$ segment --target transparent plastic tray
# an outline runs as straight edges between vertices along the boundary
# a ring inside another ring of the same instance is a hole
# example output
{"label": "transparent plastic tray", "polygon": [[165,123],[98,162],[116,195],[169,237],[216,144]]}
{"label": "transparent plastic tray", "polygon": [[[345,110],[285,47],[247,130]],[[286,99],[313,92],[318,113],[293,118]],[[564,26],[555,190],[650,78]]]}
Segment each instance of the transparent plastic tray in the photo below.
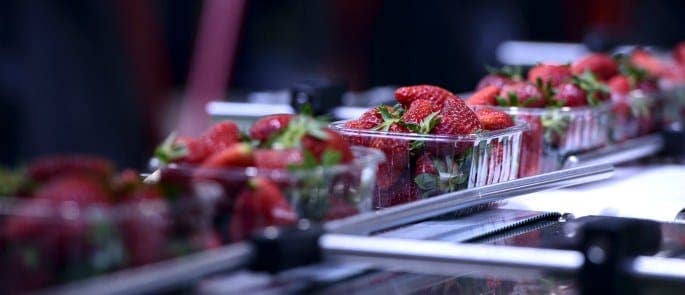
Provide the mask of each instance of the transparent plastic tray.
{"label": "transparent plastic tray", "polygon": [[449,192],[512,180],[517,177],[522,133],[527,128],[525,122],[506,129],[464,136],[445,136],[413,134],[351,129],[345,127],[345,121],[339,121],[331,124],[332,129],[342,134],[350,143],[379,149],[384,152],[387,161],[379,165],[378,178],[374,191],[373,208],[383,208]]}
{"label": "transparent plastic tray", "polygon": [[611,104],[603,104],[596,107],[565,107],[554,109],[508,107],[495,107],[513,116],[516,121],[528,123],[529,129],[523,133],[521,157],[519,172],[519,177],[525,177],[553,171],[561,169],[566,156],[575,153],[581,153],[601,147],[608,143],[610,111]]}
{"label": "transparent plastic tray", "polygon": [[613,102],[611,116],[611,140],[614,142],[620,142],[646,135],[659,131],[661,127],[663,102],[662,96],[657,93],[651,93],[638,90],[633,90],[627,94],[627,98],[620,98],[612,97]]}
{"label": "transparent plastic tray", "polygon": [[123,269],[147,264],[194,252],[216,247],[220,245],[212,224],[217,196],[204,195],[202,196],[181,198],[172,202],[164,200],[144,200],[108,206],[102,205],[80,206],[73,201],[59,202],[48,200],[0,197],[0,262],[3,266],[0,270],[0,288],[11,293],[32,290]]}
{"label": "transparent plastic tray", "polygon": [[671,130],[682,130],[683,126],[685,123],[685,85],[682,85],[673,85],[670,87],[662,89],[661,93],[662,105],[662,126]]}

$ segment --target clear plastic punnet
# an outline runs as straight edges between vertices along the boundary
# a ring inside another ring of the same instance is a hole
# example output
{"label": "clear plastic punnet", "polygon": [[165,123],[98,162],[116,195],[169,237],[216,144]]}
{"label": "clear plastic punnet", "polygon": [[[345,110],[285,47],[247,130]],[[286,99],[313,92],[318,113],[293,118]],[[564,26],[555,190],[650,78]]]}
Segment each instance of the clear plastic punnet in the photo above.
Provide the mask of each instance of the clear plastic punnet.
{"label": "clear plastic punnet", "polygon": [[612,99],[613,103],[611,111],[611,140],[614,142],[622,142],[626,140],[653,133],[660,130],[663,116],[661,111],[664,106],[663,96],[655,92],[647,92],[640,90],[634,90],[624,95],[612,93]]}
{"label": "clear plastic punnet", "polygon": [[379,165],[378,175],[373,195],[373,208],[383,208],[445,193],[512,180],[516,178],[518,169],[522,134],[527,127],[526,123],[520,123],[512,127],[496,131],[488,131],[470,135],[458,136],[447,136],[424,134],[401,133],[345,128],[346,121],[339,121],[331,124],[331,128],[344,136],[346,140],[352,144],[379,149],[385,154],[386,161]]}
{"label": "clear plastic punnet", "polygon": [[525,177],[553,171],[561,169],[563,162],[568,155],[575,153],[580,153],[602,147],[608,143],[609,128],[611,104],[607,103],[593,107],[532,108],[512,107],[494,107],[511,115],[516,121],[528,123],[529,129],[523,133],[521,157],[519,172],[519,177]]}

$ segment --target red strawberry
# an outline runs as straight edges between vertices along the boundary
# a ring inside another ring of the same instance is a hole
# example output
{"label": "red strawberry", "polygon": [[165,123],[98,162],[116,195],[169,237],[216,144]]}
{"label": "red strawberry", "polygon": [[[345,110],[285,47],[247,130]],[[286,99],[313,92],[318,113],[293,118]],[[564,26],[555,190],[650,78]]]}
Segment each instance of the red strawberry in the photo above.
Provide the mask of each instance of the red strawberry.
{"label": "red strawberry", "polygon": [[368,110],[360,116],[359,121],[369,125],[373,127],[365,128],[366,129],[370,129],[375,127],[379,125],[383,122],[383,118],[379,110],[379,108],[384,108],[390,112],[394,111],[393,110],[392,108],[393,107],[381,105],[383,106],[376,107]]}
{"label": "red strawberry", "polygon": [[412,180],[408,179],[401,179],[390,188],[379,190],[375,193],[373,202],[374,204],[374,208],[380,209],[411,202],[421,198],[419,190]]}
{"label": "red strawberry", "polygon": [[666,66],[656,57],[647,51],[640,49],[638,49],[631,54],[630,58],[630,62],[637,67],[646,71],[653,76],[661,76],[666,70]]}
{"label": "red strawberry", "polygon": [[578,86],[572,83],[564,83],[556,88],[556,94],[555,99],[563,106],[574,107],[587,105],[587,101],[586,92]]}
{"label": "red strawberry", "polygon": [[545,97],[541,90],[533,84],[528,82],[518,82],[513,84],[504,86],[501,90],[497,99],[498,105],[503,106],[512,106],[535,107],[545,107],[546,105]]}
{"label": "red strawberry", "polygon": [[456,96],[445,99],[441,114],[441,121],[431,132],[435,134],[452,135],[467,135],[473,133],[478,130],[483,129],[476,115],[463,100]]}
{"label": "red strawberry", "polygon": [[177,137],[173,132],[156,149],[154,153],[156,158],[163,163],[171,163],[169,162],[180,163],[197,164],[202,162],[212,151],[206,144],[204,140],[187,137]]}
{"label": "red strawberry", "polygon": [[277,185],[267,179],[259,177],[255,177],[248,181],[248,186],[241,192],[236,201],[231,218],[230,227],[230,233],[232,240],[236,241],[246,238],[255,230],[269,226],[277,226],[288,225],[293,223],[298,219],[288,202]]}
{"label": "red strawberry", "polygon": [[479,91],[487,87],[491,87],[492,86],[498,88],[498,89],[503,87],[506,85],[514,83],[514,81],[509,78],[505,76],[494,74],[490,74],[485,76],[481,79],[477,85],[476,90]]}
{"label": "red strawberry", "polygon": [[56,177],[43,185],[34,194],[34,198],[44,200],[48,200],[58,202],[72,201],[79,205],[106,204],[109,199],[109,194],[105,189],[103,184],[91,177],[82,175],[67,175],[65,176]]}
{"label": "red strawberry", "polygon": [[683,42],[678,43],[673,50],[673,57],[681,66],[685,66],[685,41],[681,41]]}
{"label": "red strawberry", "polygon": [[571,79],[572,75],[571,68],[567,65],[539,64],[529,70],[528,77],[528,81],[536,84],[539,78],[543,83],[551,83],[551,85],[555,87]]}
{"label": "red strawberry", "polygon": [[133,190],[137,187],[142,184],[142,180],[139,173],[132,169],[127,169],[114,176],[111,180],[111,185],[116,195],[125,194]]}
{"label": "red strawberry", "polygon": [[302,139],[302,147],[313,154],[314,158],[321,163],[326,152],[334,152],[339,153],[340,156],[339,163],[350,163],[354,158],[350,148],[348,144],[343,137],[343,136],[327,128],[325,130],[327,136],[326,140],[322,140],[310,135],[304,136]]}
{"label": "red strawberry", "polygon": [[234,167],[247,167],[253,165],[252,147],[247,143],[234,143],[228,147],[214,154],[201,163],[201,168],[211,168]]}
{"label": "red strawberry", "polygon": [[324,220],[333,220],[342,218],[354,215],[359,212],[356,206],[350,202],[338,197],[334,197],[329,199],[330,201],[328,209],[325,215]]}
{"label": "red strawberry", "polygon": [[428,100],[421,99],[417,99],[412,102],[410,106],[402,116],[403,121],[408,123],[419,124],[425,120],[428,116],[432,114],[440,111],[440,107],[434,103]]}
{"label": "red strawberry", "polygon": [[498,130],[508,128],[515,125],[513,119],[507,114],[501,111],[491,108],[478,108],[475,113],[480,121],[483,129],[488,130]]}
{"label": "red strawberry", "polygon": [[453,98],[457,96],[447,90],[437,86],[427,85],[417,85],[413,86],[402,87],[398,88],[395,92],[395,96],[396,100],[406,108],[408,108],[414,100],[421,99],[428,100],[434,102],[437,106],[442,106],[443,102],[448,98]]}
{"label": "red strawberry", "polygon": [[434,174],[438,174],[438,172],[434,165],[432,158],[432,155],[429,153],[424,153],[423,155],[416,160],[416,164],[414,172],[414,175],[419,175],[425,173]]}
{"label": "red strawberry", "polygon": [[201,139],[210,152],[210,154],[220,151],[239,141],[240,141],[240,132],[237,124],[231,121],[226,120],[218,123],[214,125],[208,130],[203,134]]}
{"label": "red strawberry", "polygon": [[286,127],[294,116],[295,115],[289,114],[275,114],[273,115],[266,116],[256,121],[252,126],[249,131],[250,136],[254,139],[261,141],[267,140],[273,135],[278,133]]}
{"label": "red strawberry", "polygon": [[140,210],[139,204],[145,202],[153,202],[157,200],[162,200],[164,196],[156,186],[141,186],[128,195],[126,204],[131,207],[124,216],[121,225],[123,232],[124,243],[131,264],[136,266],[158,261],[166,257],[168,253],[163,251],[167,246],[168,237],[171,224],[169,208],[164,202],[155,203],[154,209]]}
{"label": "red strawberry", "polygon": [[497,101],[496,98],[499,93],[501,88],[493,85],[489,86],[482,88],[473,94],[465,101],[469,105],[497,105]]}
{"label": "red strawberry", "polygon": [[291,149],[278,150],[272,149],[258,149],[254,151],[254,162],[256,167],[270,169],[284,169],[291,165],[296,165],[302,163],[303,157],[301,150],[295,148]]}
{"label": "red strawberry", "polygon": [[380,164],[378,168],[377,179],[377,184],[380,189],[386,189],[394,184],[402,176],[409,165],[409,142],[401,139],[381,138],[376,138],[371,140],[369,147],[379,149],[385,153],[386,161]]}
{"label": "red strawberry", "polygon": [[520,158],[519,173],[519,177],[526,177],[536,175],[541,173],[542,166],[543,148],[544,128],[539,116],[535,115],[525,116],[527,115],[520,115],[517,119],[527,122],[529,126],[529,130],[523,132]]}
{"label": "red strawberry", "polygon": [[592,53],[580,59],[574,63],[571,68],[572,73],[576,75],[582,75],[585,71],[589,71],[594,73],[601,80],[605,81],[616,75],[618,72],[618,65],[616,61],[610,56],[606,54],[600,53]]}
{"label": "red strawberry", "polygon": [[608,83],[609,88],[615,93],[621,95],[625,95],[629,93],[631,89],[631,84],[630,80],[627,76],[621,75],[617,75],[609,80]]}
{"label": "red strawberry", "polygon": [[65,174],[79,174],[88,175],[92,177],[107,178],[113,174],[114,170],[114,166],[109,160],[99,157],[83,155],[60,155],[56,156],[51,156],[43,157],[33,161],[28,165],[27,172],[30,177],[37,181],[46,181],[55,176],[61,176]]}

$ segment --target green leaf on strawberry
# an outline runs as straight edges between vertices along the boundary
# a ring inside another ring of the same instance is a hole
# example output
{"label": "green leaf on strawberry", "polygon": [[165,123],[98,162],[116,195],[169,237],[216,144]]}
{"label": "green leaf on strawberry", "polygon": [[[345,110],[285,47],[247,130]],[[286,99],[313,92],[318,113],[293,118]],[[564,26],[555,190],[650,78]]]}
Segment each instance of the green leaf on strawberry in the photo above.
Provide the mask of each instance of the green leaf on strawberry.
{"label": "green leaf on strawberry", "polygon": [[580,76],[576,75],[572,76],[573,83],[585,91],[587,99],[589,105],[594,106],[601,104],[601,96],[610,94],[610,90],[608,86],[597,79],[597,78],[591,71],[587,70]]}
{"label": "green leaf on strawberry", "polygon": [[509,100],[508,100],[501,96],[496,96],[497,105],[506,107],[511,106]]}
{"label": "green leaf on strawberry", "polygon": [[175,132],[173,132],[155,149],[154,156],[163,164],[167,164],[175,160],[180,159],[187,155],[188,151],[187,147],[175,143],[177,136]]}
{"label": "green leaf on strawberry", "polygon": [[342,155],[340,152],[335,150],[328,149],[323,152],[321,161],[321,165],[325,167],[329,167],[334,166],[340,163],[342,159]]}
{"label": "green leaf on strawberry", "polygon": [[510,79],[515,81],[519,81],[523,80],[522,69],[520,66],[504,66],[500,68],[492,67],[488,65],[485,65],[486,70],[491,74],[506,77]]}
{"label": "green leaf on strawberry", "polygon": [[456,191],[465,183],[467,177],[466,176],[461,169],[464,159],[463,157],[455,159],[451,156],[447,156],[443,159],[436,158],[432,159],[433,166],[437,172],[437,174],[429,173],[422,173],[416,176],[414,180],[418,187],[423,191],[422,196],[426,197],[441,193]]}

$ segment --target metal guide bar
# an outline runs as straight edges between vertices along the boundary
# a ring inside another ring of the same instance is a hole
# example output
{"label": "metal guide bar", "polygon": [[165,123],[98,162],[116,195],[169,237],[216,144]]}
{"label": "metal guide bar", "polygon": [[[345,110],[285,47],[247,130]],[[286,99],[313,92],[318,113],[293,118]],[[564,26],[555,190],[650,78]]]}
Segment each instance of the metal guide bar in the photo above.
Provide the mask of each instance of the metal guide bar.
{"label": "metal guide bar", "polygon": [[[335,234],[325,234],[320,240],[320,245],[326,258],[335,261],[344,262],[367,263],[369,267],[373,267],[385,270],[401,271],[439,275],[487,274],[509,279],[517,279],[538,278],[541,273],[551,273],[563,275],[577,275],[586,260],[580,251],[501,246],[477,244],[462,244],[447,242],[358,236]],[[648,256],[638,256],[625,265],[627,273],[637,278],[655,279],[685,282],[685,259],[668,258]]]}
{"label": "metal guide bar", "polygon": [[446,194],[419,201],[401,205],[378,211],[358,215],[336,221],[328,222],[325,226],[326,230],[330,232],[350,234],[369,234],[376,231],[382,230],[444,214],[467,209],[471,207],[503,200],[509,198],[534,192],[571,186],[609,178],[613,172],[613,167],[609,165],[597,165],[568,169],[510,181]]}
{"label": "metal guide bar", "polygon": [[597,150],[576,155],[572,155],[567,158],[564,163],[564,168],[569,168],[582,166],[608,164],[616,164],[631,161],[655,154],[663,149],[664,145],[664,140],[661,134],[652,134],[654,135],[645,136],[625,141],[621,143],[613,144]]}
{"label": "metal guide bar", "polygon": [[[375,212],[365,213],[325,224],[325,230],[333,232],[351,234],[365,234],[467,208],[533,192],[570,186],[606,179],[612,175],[613,167],[609,165],[600,165],[569,169],[457,192],[418,201]],[[246,266],[253,251],[248,243],[237,243],[231,245],[133,269],[125,270],[48,290],[49,294],[125,294],[144,293],[163,290],[187,284],[202,277]]]}

